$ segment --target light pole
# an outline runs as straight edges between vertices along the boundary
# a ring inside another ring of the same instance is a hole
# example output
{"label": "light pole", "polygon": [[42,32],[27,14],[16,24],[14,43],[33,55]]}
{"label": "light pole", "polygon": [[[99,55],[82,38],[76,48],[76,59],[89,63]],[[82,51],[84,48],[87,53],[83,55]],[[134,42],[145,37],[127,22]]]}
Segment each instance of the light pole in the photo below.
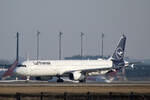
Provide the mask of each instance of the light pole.
{"label": "light pole", "polygon": [[83,37],[84,33],[81,32],[81,36],[80,34],[81,40],[81,59],[83,59]]}
{"label": "light pole", "polygon": [[101,55],[103,59],[103,47],[104,49],[103,43],[104,33],[103,31],[101,36],[102,40],[102,52]]}
{"label": "light pole", "polygon": [[17,39],[17,46],[16,49],[17,47],[16,55],[16,59],[18,62],[19,58],[19,33],[17,31],[16,35]]}
{"label": "light pole", "polygon": [[39,37],[40,33],[37,29],[37,63],[38,65],[39,55]]}
{"label": "light pole", "polygon": [[61,60],[61,37],[63,34],[61,31],[59,34],[59,60]]}

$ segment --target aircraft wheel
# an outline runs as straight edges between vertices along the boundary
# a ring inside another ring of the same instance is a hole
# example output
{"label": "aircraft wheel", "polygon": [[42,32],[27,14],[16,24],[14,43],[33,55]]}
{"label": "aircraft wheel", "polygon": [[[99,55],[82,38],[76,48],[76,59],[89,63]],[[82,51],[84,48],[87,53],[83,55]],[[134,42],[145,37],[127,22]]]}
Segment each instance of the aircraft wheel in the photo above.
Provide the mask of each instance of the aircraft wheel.
{"label": "aircraft wheel", "polygon": [[62,79],[58,79],[57,82],[59,83],[60,82],[64,82],[64,80]]}
{"label": "aircraft wheel", "polygon": [[86,81],[86,79],[82,79],[84,80],[79,80],[80,83],[85,83]]}

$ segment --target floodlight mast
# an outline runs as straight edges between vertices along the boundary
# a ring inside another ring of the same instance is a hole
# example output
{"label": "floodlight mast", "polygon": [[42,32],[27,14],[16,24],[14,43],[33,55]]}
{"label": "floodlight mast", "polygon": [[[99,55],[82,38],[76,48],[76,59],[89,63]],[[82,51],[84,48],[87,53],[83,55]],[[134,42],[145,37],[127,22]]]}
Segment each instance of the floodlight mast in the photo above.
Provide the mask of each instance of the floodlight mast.
{"label": "floodlight mast", "polygon": [[38,65],[39,55],[39,37],[40,33],[38,29],[37,32],[37,63]]}
{"label": "floodlight mast", "polygon": [[59,60],[61,60],[61,51],[62,53],[61,48],[61,42],[63,33],[61,31],[59,34]]}
{"label": "floodlight mast", "polygon": [[19,58],[19,33],[17,31],[16,35],[17,39],[17,44],[16,51],[17,49],[16,54],[16,59],[18,62]]}
{"label": "floodlight mast", "polygon": [[103,31],[101,36],[102,40],[102,50],[101,50],[102,52],[101,55],[103,59],[103,51],[104,47],[103,43],[104,33]]}
{"label": "floodlight mast", "polygon": [[81,40],[81,56],[80,54],[82,60],[83,58],[83,39],[84,33],[81,32],[81,36],[80,34]]}

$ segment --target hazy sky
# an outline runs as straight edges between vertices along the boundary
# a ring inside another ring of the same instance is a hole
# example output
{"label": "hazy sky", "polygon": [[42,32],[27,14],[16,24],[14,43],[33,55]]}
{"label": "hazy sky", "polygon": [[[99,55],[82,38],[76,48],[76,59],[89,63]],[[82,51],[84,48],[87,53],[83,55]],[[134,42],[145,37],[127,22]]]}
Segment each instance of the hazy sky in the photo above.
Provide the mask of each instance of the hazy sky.
{"label": "hazy sky", "polygon": [[58,35],[60,31],[64,33],[62,39],[62,55],[63,57],[75,55],[80,53],[80,32],[85,33],[84,38],[84,55],[96,55],[100,53],[100,48],[101,44],[100,37],[102,32],[106,33],[105,34],[104,43],[104,54],[108,55],[112,54],[121,35],[120,33],[123,32],[127,33],[126,56],[133,58],[150,58],[150,0],[0,0],[0,59],[14,59],[16,55],[16,32],[20,32],[20,56],[26,57],[27,52],[31,60],[32,59],[36,58],[36,32],[38,29],[41,33],[40,38],[40,59],[58,59]]}

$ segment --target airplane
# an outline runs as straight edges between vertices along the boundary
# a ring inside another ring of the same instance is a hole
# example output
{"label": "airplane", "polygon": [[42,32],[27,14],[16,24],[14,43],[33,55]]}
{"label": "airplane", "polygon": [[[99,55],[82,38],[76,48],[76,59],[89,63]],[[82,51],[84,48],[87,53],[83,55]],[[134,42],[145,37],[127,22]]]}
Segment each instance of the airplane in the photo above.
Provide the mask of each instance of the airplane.
{"label": "airplane", "polygon": [[[124,61],[124,55],[126,40],[126,36],[123,34],[120,39],[118,44],[112,55],[109,59],[88,60],[37,60],[28,60],[20,62],[18,60],[18,50],[19,46],[18,41],[20,39],[17,39],[17,56],[15,61],[12,65],[3,75],[3,79],[8,76],[12,75],[12,73],[15,73],[16,75],[23,76],[27,78],[27,80],[30,80],[30,77],[37,77],[35,78],[40,79],[43,77],[49,77],[51,80],[54,76],[58,78],[57,81],[58,82],[64,82],[64,80],[62,77],[66,76],[68,77],[70,81],[77,82],[86,82],[87,75],[88,76],[102,74],[107,74],[113,72],[117,72],[115,71],[119,70],[125,66],[129,66],[130,63],[126,61]],[[17,37],[19,37],[19,35],[17,32]]]}

